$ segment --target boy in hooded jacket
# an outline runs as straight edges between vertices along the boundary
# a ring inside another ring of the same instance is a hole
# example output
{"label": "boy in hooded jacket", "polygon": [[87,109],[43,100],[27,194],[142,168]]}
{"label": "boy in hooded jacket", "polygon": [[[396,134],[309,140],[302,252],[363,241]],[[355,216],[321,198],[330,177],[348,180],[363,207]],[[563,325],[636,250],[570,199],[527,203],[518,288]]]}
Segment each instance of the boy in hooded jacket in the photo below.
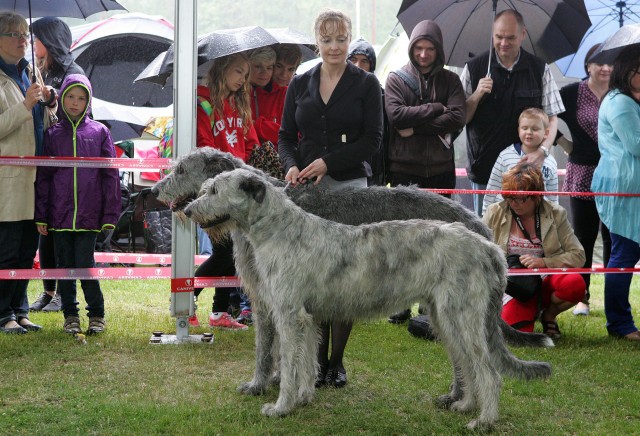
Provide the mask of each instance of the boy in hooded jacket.
{"label": "boy in hooded jacket", "polygon": [[[38,167],[36,182],[36,196],[35,219],[40,235],[53,235],[56,264],[57,268],[91,268],[95,267],[94,250],[97,235],[102,230],[114,229],[120,212],[120,195],[118,170],[113,168],[55,167]],[[44,156],[95,157],[115,158],[115,150],[111,136],[107,127],[89,117],[91,104],[92,90],[89,80],[81,74],[71,74],[65,79],[61,88],[61,103],[58,110],[59,123],[48,129],[44,138]],[[88,333],[100,333],[105,329],[104,310],[104,299],[98,280],[80,280],[87,305],[89,321]],[[61,295],[65,331],[73,334],[81,332],[75,280],[60,280],[59,285]]]}

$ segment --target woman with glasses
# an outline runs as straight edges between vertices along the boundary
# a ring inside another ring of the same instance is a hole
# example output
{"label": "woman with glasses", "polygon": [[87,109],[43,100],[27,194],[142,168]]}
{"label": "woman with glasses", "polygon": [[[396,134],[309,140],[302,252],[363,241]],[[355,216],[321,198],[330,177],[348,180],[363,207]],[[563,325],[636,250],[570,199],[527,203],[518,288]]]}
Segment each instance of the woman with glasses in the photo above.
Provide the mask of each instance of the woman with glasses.
{"label": "woman with glasses", "polygon": [[[0,12],[0,156],[36,156],[42,154],[44,132],[49,124],[49,118],[45,116],[44,107],[37,103],[46,97],[44,85],[38,71],[34,70],[25,58],[29,38],[27,22],[23,17],[12,12]],[[0,210],[0,270],[32,268],[38,242],[38,234],[34,220],[36,167],[0,165],[0,197],[2,206]],[[0,280],[0,332],[8,334],[22,334],[42,328],[30,322],[27,296],[27,281]]]}
{"label": "woman with glasses", "polygon": [[[609,87],[610,91],[603,99],[599,112],[598,135],[601,158],[594,173],[591,189],[595,192],[624,193],[640,194],[640,45],[636,44],[623,50],[615,61]],[[629,197],[617,196],[597,196],[595,202],[602,222],[609,228],[612,245],[608,268],[634,267],[640,259],[640,196]],[[640,341],[640,333],[634,323],[629,298],[629,290],[633,274],[605,274],[605,313],[607,320],[607,329],[610,335],[634,341]]]}
{"label": "woman with glasses", "polygon": [[[519,256],[519,262],[525,268],[558,268],[562,267],[577,268],[584,264],[585,254],[569,223],[566,210],[538,195],[505,195],[503,200],[488,207],[483,220],[493,232],[495,242],[502,248],[507,256],[514,255]],[[580,274],[554,274],[542,276],[541,291],[526,301],[504,294],[502,316],[505,321],[515,328],[527,332],[533,331],[535,320],[539,319],[543,327],[543,332],[553,339],[558,339],[561,335],[556,319],[558,314],[571,308],[583,299],[587,287]],[[506,191],[544,191],[544,183],[541,171],[531,164],[525,162],[517,165],[503,175],[502,189]]]}

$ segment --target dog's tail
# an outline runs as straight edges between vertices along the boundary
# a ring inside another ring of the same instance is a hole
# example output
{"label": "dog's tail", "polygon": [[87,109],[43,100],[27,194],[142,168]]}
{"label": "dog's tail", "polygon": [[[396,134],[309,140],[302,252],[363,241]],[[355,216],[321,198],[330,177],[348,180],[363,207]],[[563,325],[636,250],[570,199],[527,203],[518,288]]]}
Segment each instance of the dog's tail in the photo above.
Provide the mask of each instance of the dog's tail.
{"label": "dog's tail", "polygon": [[494,245],[490,258],[491,266],[497,274],[494,281],[488,283],[492,289],[486,319],[486,331],[490,354],[494,357],[496,368],[501,375],[528,380],[538,378],[548,378],[551,374],[551,366],[548,362],[534,361],[524,361],[514,356],[506,346],[506,341],[516,345],[549,346],[553,346],[553,342],[544,335],[520,332],[512,328],[501,318],[502,298],[506,284],[506,263],[501,249]]}
{"label": "dog's tail", "polygon": [[505,322],[498,313],[497,319],[499,327],[508,345],[515,346],[538,347],[553,347],[554,345],[553,341],[546,335],[542,333],[529,333],[520,331],[515,329]]}

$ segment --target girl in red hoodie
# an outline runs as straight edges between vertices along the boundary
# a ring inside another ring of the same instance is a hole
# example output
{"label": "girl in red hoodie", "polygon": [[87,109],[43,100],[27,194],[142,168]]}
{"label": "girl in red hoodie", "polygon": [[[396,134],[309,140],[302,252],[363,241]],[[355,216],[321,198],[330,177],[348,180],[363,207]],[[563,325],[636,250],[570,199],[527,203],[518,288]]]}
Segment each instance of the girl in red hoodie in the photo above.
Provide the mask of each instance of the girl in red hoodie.
{"label": "girl in red hoodie", "polygon": [[[209,146],[232,154],[246,162],[258,140],[251,116],[250,97],[251,88],[248,80],[250,69],[249,58],[243,53],[238,53],[215,60],[206,77],[207,86],[198,86],[197,95],[198,99],[197,116],[197,147]],[[236,276],[232,252],[232,243],[228,241],[213,244],[211,256],[195,272],[195,277]],[[246,330],[247,326],[236,322],[228,312],[231,288],[216,288],[208,324],[213,327],[234,330]],[[189,320],[192,325],[199,325],[196,315]],[[196,298],[203,289],[195,289]],[[208,239],[205,234],[201,239],[199,234],[199,241]],[[203,231],[198,228],[198,233]]]}
{"label": "girl in red hoodie", "polygon": [[251,109],[249,99],[251,88],[248,80],[250,68],[248,57],[243,53],[239,53],[220,58],[215,60],[206,77],[207,86],[198,86],[197,131],[197,147],[211,146],[225,152],[229,152],[246,162],[254,146],[259,142],[251,117]]}

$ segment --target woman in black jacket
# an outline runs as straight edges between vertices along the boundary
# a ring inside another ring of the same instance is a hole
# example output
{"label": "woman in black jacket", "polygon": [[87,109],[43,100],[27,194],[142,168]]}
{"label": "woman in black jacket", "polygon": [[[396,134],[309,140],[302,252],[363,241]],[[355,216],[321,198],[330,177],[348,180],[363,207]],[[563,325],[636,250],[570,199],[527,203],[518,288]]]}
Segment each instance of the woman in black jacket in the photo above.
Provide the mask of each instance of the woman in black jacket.
{"label": "woman in black jacket", "polygon": [[[322,62],[305,73],[294,77],[287,91],[278,146],[287,180],[295,187],[299,183],[312,182],[322,187],[335,190],[347,187],[367,187],[367,178],[372,175],[370,166],[367,162],[380,147],[383,127],[382,102],[379,82],[375,76],[364,71],[347,61],[351,36],[351,20],[340,11],[325,9],[316,18],[314,30]],[[352,326],[352,322],[332,322],[322,326],[322,337],[319,349],[320,370],[316,386],[328,385],[343,387],[347,382],[346,371],[342,362],[343,354]],[[329,336],[331,336],[331,355],[329,358]]]}

